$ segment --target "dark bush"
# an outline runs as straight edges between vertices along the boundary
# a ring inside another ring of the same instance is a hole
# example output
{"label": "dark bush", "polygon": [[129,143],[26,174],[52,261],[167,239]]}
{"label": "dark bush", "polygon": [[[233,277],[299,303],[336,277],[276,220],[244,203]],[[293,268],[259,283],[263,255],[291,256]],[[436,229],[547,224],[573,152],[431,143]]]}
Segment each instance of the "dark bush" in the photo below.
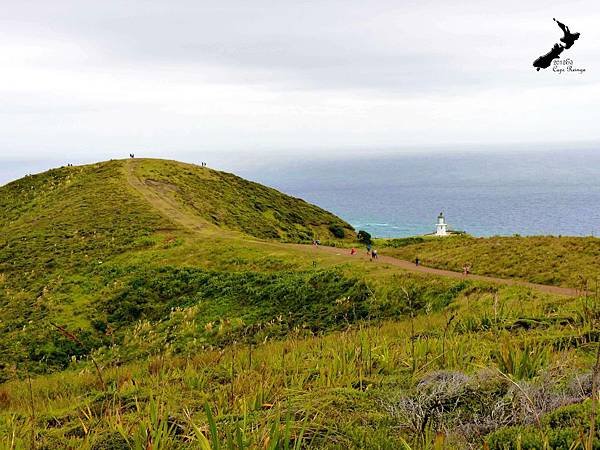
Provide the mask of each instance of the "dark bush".
{"label": "dark bush", "polygon": [[493,433],[488,437],[487,442],[490,450],[515,450],[518,448],[525,450],[543,450],[543,441],[537,432],[525,427],[513,426],[515,427],[505,427]]}
{"label": "dark bush", "polygon": [[202,304],[202,321],[225,320],[230,316],[241,318],[247,326],[257,323],[266,323],[278,317],[284,334],[289,328],[300,325],[314,331],[338,328],[350,322],[365,318],[368,314],[368,289],[363,281],[350,278],[335,270],[325,270],[314,272],[280,272],[270,273],[244,272],[224,273],[191,268],[163,267],[159,269],[145,271],[134,278],[124,290],[98,307],[106,314],[109,323],[117,329],[126,327],[141,319],[159,321],[167,318],[172,308]]}
{"label": "dark bush", "polygon": [[[530,427],[505,427],[489,435],[487,442],[490,450],[542,450],[545,448],[550,448],[554,450],[570,450],[574,448],[581,448],[578,446],[574,447],[574,444],[580,440],[580,431],[570,428],[551,430],[547,430],[545,438],[540,431]],[[600,442],[596,439],[593,444],[593,450],[600,449]],[[547,439],[549,446],[545,447],[543,442]]]}
{"label": "dark bush", "polygon": [[372,243],[372,238],[371,234],[363,230],[359,230],[357,237],[358,242],[368,245]]}
{"label": "dark bush", "polygon": [[[80,358],[88,354],[93,349],[102,345],[102,340],[92,332],[88,330],[74,330],[73,332],[81,342],[81,344],[70,339],[62,335],[59,331],[52,328],[40,330],[39,334],[33,335],[23,342],[27,349],[28,358],[31,362],[36,363],[47,370],[65,369],[71,361],[72,357]],[[34,366],[33,370],[37,371]]]}
{"label": "dark bush", "polygon": [[132,447],[124,437],[120,434],[116,432],[107,432],[101,434],[95,438],[91,447],[91,450],[130,450]]}
{"label": "dark bush", "polygon": [[343,227],[341,225],[337,224],[331,224],[329,227],[329,231],[337,238],[342,239],[345,237],[345,231]]}
{"label": "dark bush", "polygon": [[[561,407],[544,416],[542,423],[554,429],[573,428],[584,428],[589,427],[591,411],[591,402],[587,402],[574,404]],[[600,417],[597,417],[596,426],[600,428]]]}

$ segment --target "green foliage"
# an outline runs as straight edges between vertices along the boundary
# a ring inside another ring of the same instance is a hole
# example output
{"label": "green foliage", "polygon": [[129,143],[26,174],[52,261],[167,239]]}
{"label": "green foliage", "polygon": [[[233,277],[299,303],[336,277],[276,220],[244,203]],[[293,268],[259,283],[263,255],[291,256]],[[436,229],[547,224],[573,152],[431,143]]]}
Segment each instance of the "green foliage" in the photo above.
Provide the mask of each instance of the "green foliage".
{"label": "green foliage", "polygon": [[286,195],[274,189],[249,181],[228,173],[170,161],[154,160],[134,160],[136,175],[142,178],[149,188],[174,201],[204,221],[228,229],[240,231],[252,236],[267,239],[282,239],[287,241],[308,242],[315,238],[325,240],[332,237],[342,239],[346,236],[353,237],[354,233],[351,226],[332,214],[303,200]]}
{"label": "green foliage", "polygon": [[94,440],[91,446],[90,450],[130,450],[131,446],[126,438],[117,432],[106,432],[98,435]]}
{"label": "green foliage", "polygon": [[548,363],[550,350],[547,346],[535,345],[525,342],[520,348],[505,342],[500,344],[499,348],[491,352],[491,359],[497,364],[500,371],[517,379],[530,379],[536,376]]}
{"label": "green foliage", "polygon": [[[542,422],[545,426],[554,429],[559,429],[574,428],[579,430],[589,428],[590,424],[590,419],[592,411],[592,402],[588,400],[587,402],[569,405],[558,408],[543,417]],[[596,427],[600,429],[600,415],[597,415],[596,420]]]}
{"label": "green foliage", "polygon": [[57,169],[38,175],[23,178],[0,188],[0,271],[8,274],[11,279],[19,278],[21,286],[26,287],[30,281],[42,279],[45,273],[60,269],[74,269],[101,263],[107,258],[139,247],[139,240],[169,223],[155,211],[148,209],[144,201],[125,184],[120,162],[111,162],[95,165]]}
{"label": "green foliage", "polygon": [[399,248],[408,246],[418,244],[425,242],[425,238],[419,237],[409,237],[405,238],[382,239],[380,244],[384,247],[395,248]]}
{"label": "green foliage", "polygon": [[418,255],[423,265],[437,268],[461,271],[465,263],[470,264],[472,273],[507,278],[517,278],[536,283],[583,288],[587,279],[588,290],[595,290],[600,271],[596,262],[600,256],[600,239],[592,237],[558,237],[548,236],[476,238],[469,236],[452,236],[444,238],[414,238],[386,240],[382,242],[382,253],[411,261]]}
{"label": "green foliage", "polygon": [[402,316],[406,316],[413,312],[424,312],[439,311],[451,304],[462,293],[470,287],[470,283],[466,281],[458,281],[445,279],[429,280],[425,284],[421,278],[403,277],[394,277],[393,281],[388,285],[384,289],[380,296],[379,301],[374,306],[378,309],[380,318],[384,318]]}
{"label": "green foliage", "polygon": [[515,450],[519,449],[526,450],[543,450],[544,446],[542,438],[539,432],[525,427],[507,427],[493,433],[488,437],[487,442],[490,450]]}
{"label": "green foliage", "polygon": [[346,234],[343,226],[339,224],[330,224],[328,228],[334,237],[340,239],[344,239]]}
{"label": "green foliage", "polygon": [[[174,162],[135,160],[59,169],[0,187],[0,448],[44,448],[50,449],[185,448],[410,448],[466,448],[479,446],[488,431],[491,449],[513,444],[511,429],[534,443],[547,439],[558,448],[586,428],[588,412],[569,406],[543,415],[567,401],[583,402],[587,387],[574,392],[542,384],[546,379],[570,380],[569,371],[589,371],[598,321],[596,299],[579,300],[543,294],[521,287],[492,286],[477,282],[407,273],[396,267],[318,248],[281,243],[317,239],[344,248],[354,237],[354,231],[337,217],[298,200],[227,174]],[[445,240],[413,239],[392,241],[391,253],[424,248],[424,262],[434,247],[451,255],[454,237]],[[404,401],[403,411],[421,420],[415,430],[399,420],[390,393]],[[507,375],[488,380],[472,373],[495,365]],[[49,322],[59,324],[77,337],[76,341],[59,332]],[[541,427],[531,427],[533,409],[541,418]],[[90,355],[94,355],[104,382],[100,382]],[[546,270],[543,263],[525,276]]]}
{"label": "green foliage", "polygon": [[36,371],[36,367],[51,371],[68,367],[69,363],[75,358],[81,358],[89,354],[91,350],[105,344],[101,337],[89,330],[74,330],[75,334],[84,345],[83,346],[60,334],[54,329],[50,327],[45,327],[40,334],[34,334],[35,339],[27,339],[26,346],[29,352],[28,357],[32,369]]}
{"label": "green foliage", "polygon": [[[503,428],[493,433],[486,439],[490,450],[543,450],[549,448],[555,450],[564,450],[583,449],[588,448],[584,445],[585,437],[581,430],[570,428],[544,430],[540,431],[532,427],[509,427]],[[591,450],[596,450],[600,449],[600,440],[595,439]]]}
{"label": "green foliage", "polygon": [[[108,324],[117,329],[130,326],[140,320],[159,321],[167,317],[172,309],[196,306],[194,315],[200,326],[195,337],[204,335],[207,340],[216,343],[224,339],[231,340],[238,334],[250,339],[270,321],[277,321],[268,328],[276,335],[283,336],[295,327],[314,332],[336,329],[348,323],[363,319],[367,316],[369,293],[365,283],[356,279],[347,278],[338,270],[323,270],[307,272],[287,272],[266,274],[254,272],[225,273],[191,268],[165,267],[150,269],[136,275],[115,297],[109,298],[98,307],[106,314]],[[210,328],[232,322],[239,319],[241,325],[237,333],[229,333],[224,336],[207,332],[205,325],[211,323]]]}
{"label": "green foliage", "polygon": [[363,230],[359,230],[357,234],[357,241],[363,244],[368,245],[372,243],[372,235],[367,232]]}

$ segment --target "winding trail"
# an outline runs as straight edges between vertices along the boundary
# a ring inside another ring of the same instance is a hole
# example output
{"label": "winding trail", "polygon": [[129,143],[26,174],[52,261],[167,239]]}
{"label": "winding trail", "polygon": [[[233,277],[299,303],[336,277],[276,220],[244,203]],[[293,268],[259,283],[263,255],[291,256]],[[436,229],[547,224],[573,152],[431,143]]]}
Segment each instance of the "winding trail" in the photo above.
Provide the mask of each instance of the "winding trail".
{"label": "winding trail", "polygon": [[[135,170],[140,160],[131,159],[126,161],[125,166],[126,177],[130,186],[141,195],[147,202],[175,224],[180,226],[185,230],[194,234],[202,233],[206,237],[207,232],[216,233],[222,236],[230,235],[240,237],[241,233],[221,229],[199,217],[179,203],[173,198],[172,193],[176,191],[177,187],[144,180],[136,174]],[[468,279],[509,286],[520,286],[551,294],[567,296],[571,297],[586,294],[582,291],[572,288],[538,284],[516,279],[510,279],[472,274],[466,276],[459,272],[428,267],[421,265],[417,266],[412,262],[384,255],[379,255],[378,260],[372,264],[385,264],[403,269],[412,272],[461,279]],[[244,237],[249,243],[263,245],[273,248],[297,251],[332,254],[344,260],[368,261],[369,257],[361,250],[355,255],[350,255],[350,249],[323,246],[315,247],[311,245],[297,244],[263,241],[250,237]]]}
{"label": "winding trail", "polygon": [[[378,260],[372,264],[387,264],[398,267],[408,271],[461,279],[467,279],[512,286],[521,286],[526,287],[547,293],[568,296],[584,295],[583,291],[572,288],[533,283],[522,280],[509,278],[501,278],[489,276],[470,274],[466,276],[459,272],[428,267],[421,265],[417,266],[412,262],[384,255],[379,255]],[[363,251],[359,251],[356,255],[352,256],[350,250],[330,247],[318,247],[318,251],[322,251],[352,258],[364,260],[370,259]]]}

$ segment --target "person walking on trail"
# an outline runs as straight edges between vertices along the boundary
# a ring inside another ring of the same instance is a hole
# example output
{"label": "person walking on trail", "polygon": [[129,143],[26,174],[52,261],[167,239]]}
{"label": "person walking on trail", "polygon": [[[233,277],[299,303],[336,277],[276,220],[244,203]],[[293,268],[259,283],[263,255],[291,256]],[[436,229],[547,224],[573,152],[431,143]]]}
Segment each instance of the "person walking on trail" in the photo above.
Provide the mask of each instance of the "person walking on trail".
{"label": "person walking on trail", "polygon": [[350,255],[352,256],[356,254],[356,249],[353,247],[351,250]]}
{"label": "person walking on trail", "polygon": [[418,257],[416,257],[415,260],[415,266],[416,266],[418,267],[420,263],[420,261]]}
{"label": "person walking on trail", "polygon": [[375,249],[373,249],[371,253],[371,260],[379,258],[378,257],[377,250]]}
{"label": "person walking on trail", "polygon": [[368,244],[366,248],[367,250],[367,254],[370,255],[371,253],[371,248],[372,248],[371,244]]}

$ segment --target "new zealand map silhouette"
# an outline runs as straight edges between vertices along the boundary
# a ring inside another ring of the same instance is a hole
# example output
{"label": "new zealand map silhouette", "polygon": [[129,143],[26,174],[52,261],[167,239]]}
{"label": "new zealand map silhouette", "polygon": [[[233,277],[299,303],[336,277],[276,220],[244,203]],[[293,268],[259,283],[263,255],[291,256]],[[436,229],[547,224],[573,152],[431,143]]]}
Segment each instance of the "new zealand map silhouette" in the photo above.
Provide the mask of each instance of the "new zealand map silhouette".
{"label": "new zealand map silhouette", "polygon": [[559,21],[555,18],[552,18],[563,32],[564,36],[560,40],[564,45],[557,43],[555,43],[551,50],[547,53],[537,58],[533,63],[533,66],[538,70],[548,68],[551,64],[552,60],[556,59],[564,50],[572,47],[574,43],[580,36],[580,32],[572,33],[570,32],[569,27]]}

